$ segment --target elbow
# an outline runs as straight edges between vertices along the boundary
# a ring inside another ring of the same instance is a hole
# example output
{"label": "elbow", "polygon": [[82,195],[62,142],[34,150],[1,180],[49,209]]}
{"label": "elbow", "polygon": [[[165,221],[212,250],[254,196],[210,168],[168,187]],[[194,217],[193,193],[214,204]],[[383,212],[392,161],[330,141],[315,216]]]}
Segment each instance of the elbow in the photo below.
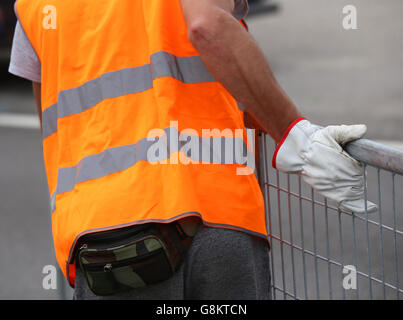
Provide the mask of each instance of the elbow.
{"label": "elbow", "polygon": [[188,27],[188,38],[192,44],[196,47],[198,47],[198,45],[207,44],[211,43],[214,39],[217,39],[217,37],[224,24],[223,17],[217,16],[214,18],[201,16],[194,20]]}
{"label": "elbow", "polygon": [[200,19],[193,22],[192,23],[188,28],[188,38],[193,45],[197,46],[197,44],[207,42],[212,38],[215,32],[215,30],[209,26],[207,21],[204,19]]}

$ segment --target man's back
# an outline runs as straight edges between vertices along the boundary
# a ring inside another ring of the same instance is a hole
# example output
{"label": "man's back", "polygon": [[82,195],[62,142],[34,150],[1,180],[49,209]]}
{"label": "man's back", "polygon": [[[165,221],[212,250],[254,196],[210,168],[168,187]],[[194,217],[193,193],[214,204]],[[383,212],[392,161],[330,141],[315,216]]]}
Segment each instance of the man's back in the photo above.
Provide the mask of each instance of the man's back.
{"label": "man's back", "polygon": [[[262,196],[254,173],[238,175],[236,170],[248,167],[240,156],[233,156],[243,143],[243,134],[237,136],[236,130],[244,130],[242,114],[235,100],[212,75],[188,38],[187,27],[179,0],[109,1],[36,1],[18,0],[16,7],[20,22],[41,62],[43,151],[50,193],[53,229],[57,259],[67,275],[69,268],[74,268],[72,252],[79,237],[88,233],[147,222],[165,222],[189,216],[198,216],[210,225],[246,230],[264,237],[266,233]],[[70,267],[64,270],[65,260]],[[221,183],[215,184],[217,176]]]}

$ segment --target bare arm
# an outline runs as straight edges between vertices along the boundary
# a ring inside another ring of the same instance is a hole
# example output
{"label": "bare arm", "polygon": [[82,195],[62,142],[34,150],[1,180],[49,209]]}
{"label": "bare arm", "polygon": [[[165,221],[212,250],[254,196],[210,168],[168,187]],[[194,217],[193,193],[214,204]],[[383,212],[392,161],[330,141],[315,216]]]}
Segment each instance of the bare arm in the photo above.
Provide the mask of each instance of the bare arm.
{"label": "bare arm", "polygon": [[188,30],[188,38],[199,52],[201,57],[215,77],[245,108],[248,114],[258,123],[261,128],[272,136],[278,142],[290,123],[300,116],[295,106],[278,84],[264,55],[257,44],[250,35],[232,15],[234,7],[234,0],[181,0],[182,7]]}
{"label": "bare arm", "polygon": [[33,82],[32,81],[33,88],[33,92],[36,104],[36,106],[38,114],[40,120],[41,128],[42,130],[42,120],[41,101],[41,83]]}

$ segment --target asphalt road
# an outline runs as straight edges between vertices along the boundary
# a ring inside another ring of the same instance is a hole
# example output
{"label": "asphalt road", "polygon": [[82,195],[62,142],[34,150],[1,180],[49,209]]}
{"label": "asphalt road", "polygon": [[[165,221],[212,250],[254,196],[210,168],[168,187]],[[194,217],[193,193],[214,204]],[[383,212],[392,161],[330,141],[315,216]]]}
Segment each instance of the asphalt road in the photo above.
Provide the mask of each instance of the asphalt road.
{"label": "asphalt road", "polygon": [[[403,23],[401,17],[403,13],[403,3],[398,0],[379,1],[375,0],[340,0],[336,1],[326,0],[281,0],[279,14],[254,18],[250,20],[250,30],[262,47],[279,81],[301,111],[313,121],[323,124],[342,123],[364,123],[368,125],[368,137],[372,139],[382,139],[403,140],[403,131],[401,125],[403,117],[403,83],[402,79],[403,59],[402,51],[403,41],[401,34]],[[342,26],[342,8],[348,4],[356,5],[357,11],[358,30],[345,30]]]}
{"label": "asphalt road", "polygon": [[[364,123],[368,125],[368,139],[403,142],[403,54],[402,20],[403,6],[401,0],[378,1],[374,0],[303,0],[280,0],[280,12],[275,15],[266,15],[254,17],[248,20],[250,30],[263,49],[279,81],[305,116],[315,122],[323,125],[337,123]],[[41,149],[41,139],[38,129],[19,128],[0,125],[0,271],[0,299],[57,299],[59,293],[55,290],[46,290],[42,288],[43,266],[55,264],[52,245],[47,185],[45,179]],[[371,223],[369,229],[370,248],[366,246],[366,222],[356,218],[356,245],[357,259],[354,259],[354,242],[351,217],[342,215],[344,264],[355,264],[363,273],[368,273],[368,251],[371,258],[371,275],[395,284],[394,242],[393,233],[388,229],[383,230],[384,260],[384,271],[380,257],[379,229]],[[7,75],[4,62],[0,67],[0,120],[10,113],[31,114],[36,113],[29,83]],[[310,204],[303,202],[304,209],[305,247],[313,251],[316,243],[316,251],[326,258],[325,211],[317,206],[314,216]],[[275,241],[273,249],[276,285],[283,287],[282,268],[287,291],[293,293],[293,277],[290,248],[283,245],[283,263],[281,263],[281,246]],[[381,171],[381,197],[383,222],[390,226],[394,226],[391,175]],[[340,261],[340,244],[337,214],[329,213],[329,245],[331,260]],[[345,31],[342,27],[342,7],[347,4],[356,5],[358,12],[358,30]],[[403,178],[395,176],[395,200],[396,226],[403,231]],[[308,298],[317,298],[315,262],[308,254],[306,258]],[[317,260],[320,297],[329,298],[328,273],[327,261]],[[290,240],[288,206],[288,198],[283,192],[280,198],[282,234],[285,239]],[[295,252],[295,274],[298,296],[304,298],[303,256]],[[300,221],[298,203],[295,199],[290,201],[293,229],[293,240],[300,245]],[[370,168],[368,179],[369,199],[378,204],[377,172]],[[340,268],[336,265],[331,265],[332,287],[335,297],[342,297]],[[279,234],[278,207],[277,201],[271,200],[273,234]],[[369,283],[362,275],[359,280],[359,297],[369,297]],[[398,269],[403,275],[402,235],[396,237],[398,248]],[[375,281],[372,288],[374,298],[383,298],[383,286]],[[395,292],[387,287],[386,292],[387,299],[396,297]],[[346,298],[356,298],[356,291],[349,291]],[[276,199],[278,193],[271,191],[271,199]],[[379,213],[370,218],[379,222]],[[71,298],[71,290],[66,290],[66,297]],[[313,215],[315,220],[315,238],[313,231]],[[304,191],[308,197],[311,192],[304,187]],[[286,180],[282,177],[282,186],[286,187]],[[291,179],[291,186],[295,187],[295,181]],[[400,274],[400,288],[403,281]]]}

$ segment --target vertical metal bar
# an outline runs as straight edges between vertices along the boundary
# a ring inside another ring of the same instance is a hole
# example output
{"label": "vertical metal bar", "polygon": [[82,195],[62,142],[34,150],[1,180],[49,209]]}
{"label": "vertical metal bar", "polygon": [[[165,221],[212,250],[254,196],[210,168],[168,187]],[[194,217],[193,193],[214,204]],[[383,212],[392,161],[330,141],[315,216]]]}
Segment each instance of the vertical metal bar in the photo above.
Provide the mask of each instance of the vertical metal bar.
{"label": "vertical metal bar", "polygon": [[283,287],[284,293],[283,291],[284,296],[283,297],[285,301],[286,297],[286,285],[285,278],[284,263],[283,242],[282,232],[281,213],[281,209],[280,192],[279,171],[276,171],[276,176],[277,192],[278,212],[278,222],[279,228],[280,248],[281,261],[282,271],[282,277]]}
{"label": "vertical metal bar", "polygon": [[300,224],[301,241],[302,255],[303,269],[304,287],[305,299],[308,299],[307,281],[306,276],[306,263],[305,254],[304,235],[303,218],[302,197],[301,182],[301,178],[299,175],[298,180],[298,186],[299,204]]}
{"label": "vertical metal bar", "polygon": [[367,187],[366,170],[366,166],[364,163],[363,168],[364,188],[364,204],[365,208],[366,228],[366,238],[367,246],[366,248],[368,260],[368,272],[369,288],[370,300],[374,299],[373,298],[372,282],[371,261],[370,243],[369,236],[369,224],[368,220],[367,199]]}
{"label": "vertical metal bar", "polygon": [[316,290],[316,295],[318,300],[320,299],[319,282],[318,267],[317,258],[318,260],[317,253],[316,233],[315,213],[314,193],[314,191],[312,187],[311,189],[312,209],[312,219],[313,235],[314,255],[315,270]]}
{"label": "vertical metal bar", "polygon": [[331,273],[330,254],[329,235],[328,213],[328,207],[327,200],[326,197],[324,202],[325,206],[325,213],[326,241],[326,245],[328,264],[328,275],[329,295],[329,299],[332,300],[333,298],[332,286]]}
{"label": "vertical metal bar", "polygon": [[291,175],[287,174],[287,180],[288,200],[288,204],[289,222],[290,240],[291,248],[290,246],[291,252],[291,262],[292,266],[293,284],[293,288],[294,296],[296,296],[296,288],[295,269],[294,252],[293,233],[292,223],[291,206],[291,201],[290,196],[291,198],[290,191],[290,176]]}
{"label": "vertical metal bar", "polygon": [[[341,283],[343,283],[343,275],[344,259],[343,239],[342,230],[341,216],[341,212],[339,208],[338,210],[338,219],[339,231],[340,249],[340,254],[341,266],[341,270],[340,275],[341,273]],[[346,298],[345,293],[345,289],[343,285],[342,286],[342,297],[344,301]]]}
{"label": "vertical metal bar", "polygon": [[[354,265],[357,270],[358,268],[357,258],[357,254],[356,235],[355,220],[356,218],[354,213],[352,216],[352,220],[353,238],[353,253]],[[356,298],[359,299],[359,282],[357,278]]]}
{"label": "vertical metal bar", "polygon": [[276,286],[275,277],[275,271],[274,264],[273,247],[272,234],[271,211],[270,197],[269,188],[268,167],[267,162],[268,157],[267,148],[267,141],[266,143],[267,138],[266,134],[263,134],[263,162],[262,160],[264,173],[263,175],[264,179],[263,183],[266,201],[265,202],[265,210],[267,209],[268,218],[269,236],[270,248],[271,270],[272,278],[273,298],[276,299],[276,295],[275,284]]}
{"label": "vertical metal bar", "polygon": [[384,264],[384,260],[383,239],[383,231],[382,214],[381,195],[380,172],[380,168],[377,168],[378,191],[378,202],[379,222],[379,233],[380,249],[381,269],[381,273],[383,288],[383,299],[386,299],[386,290],[385,281]]}
{"label": "vertical metal bar", "polygon": [[397,299],[399,300],[400,296],[399,287],[398,258],[397,242],[397,238],[396,225],[397,225],[396,220],[396,209],[395,188],[395,173],[392,173],[392,193],[393,213],[393,226],[394,238],[394,242],[395,270],[395,283],[397,295]]}

